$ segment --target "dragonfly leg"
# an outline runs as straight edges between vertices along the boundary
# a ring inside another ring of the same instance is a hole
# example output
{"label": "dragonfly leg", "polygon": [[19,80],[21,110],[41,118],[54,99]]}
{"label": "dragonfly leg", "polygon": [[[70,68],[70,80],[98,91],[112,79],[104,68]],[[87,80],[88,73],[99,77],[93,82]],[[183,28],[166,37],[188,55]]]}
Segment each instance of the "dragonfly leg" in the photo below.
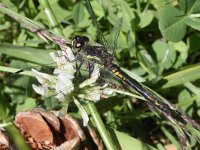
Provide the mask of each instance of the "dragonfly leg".
{"label": "dragonfly leg", "polygon": [[84,62],[82,61],[80,61],[80,64],[77,64],[76,62],[76,71],[75,76],[77,76]]}
{"label": "dragonfly leg", "polygon": [[90,63],[88,63],[88,65],[89,77],[90,77],[94,69],[94,65],[93,65]]}
{"label": "dragonfly leg", "polygon": [[147,103],[146,101],[147,105],[152,112],[156,112],[156,108],[155,107],[151,102],[152,101],[147,101]]}

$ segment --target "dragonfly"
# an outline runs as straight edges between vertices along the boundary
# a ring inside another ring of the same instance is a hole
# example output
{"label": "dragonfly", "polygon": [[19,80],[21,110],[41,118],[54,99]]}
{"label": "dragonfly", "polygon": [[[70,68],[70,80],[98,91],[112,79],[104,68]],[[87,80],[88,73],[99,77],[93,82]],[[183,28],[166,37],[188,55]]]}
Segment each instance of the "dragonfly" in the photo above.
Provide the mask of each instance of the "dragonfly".
{"label": "dragonfly", "polygon": [[[157,110],[173,123],[179,126],[183,127],[185,125],[184,124],[188,123],[195,128],[199,130],[200,130],[200,127],[198,123],[197,123],[188,116],[180,111],[175,105],[171,104],[168,100],[164,100],[149,89],[141,84],[139,82],[132,78],[126,73],[122,70],[120,68],[117,64],[114,63],[115,58],[114,57],[115,52],[111,53],[108,52],[108,50],[113,48],[111,45],[110,47],[100,30],[99,25],[95,16],[94,12],[90,3],[89,0],[86,0],[86,4],[89,12],[94,24],[96,25],[98,32],[98,33],[102,46],[92,46],[87,43],[89,43],[89,39],[85,36],[77,36],[73,39],[72,43],[72,47],[76,49],[77,49],[78,52],[83,53],[85,57],[93,62],[98,64],[104,68],[109,71],[116,77],[121,80],[124,84],[129,86],[133,91],[135,91],[142,96],[147,100],[147,104],[152,111],[153,111]],[[122,24],[122,19],[116,26],[116,36],[120,35],[119,34],[119,30]],[[115,38],[113,43],[115,43],[112,45],[117,45],[117,38]]]}
{"label": "dragonfly", "polygon": [[[75,50],[76,58],[80,59],[91,64],[97,64],[103,69],[109,72],[114,76],[120,80],[126,85],[128,85],[131,89],[139,94],[145,98],[149,107],[153,111],[157,111],[162,114],[173,123],[181,127],[188,123],[190,125],[196,129],[200,130],[199,124],[197,123],[188,116],[182,112],[174,105],[153,92],[148,88],[141,84],[136,80],[132,78],[126,73],[122,70],[120,68],[115,61],[115,52],[111,50],[116,48],[115,47],[120,30],[122,22],[120,19],[115,31],[116,33],[116,38],[114,38],[113,46],[110,45],[105,39],[103,35],[100,31],[100,28],[89,0],[86,0],[86,4],[94,24],[97,26],[97,30],[99,34],[100,45],[89,45],[89,38],[85,36],[80,36],[78,35],[74,37],[72,41],[66,40],[47,31],[40,28],[41,27],[34,26],[32,29],[25,25],[24,26],[41,36],[41,35],[59,45],[63,48],[68,46]],[[14,19],[17,20],[16,16]],[[187,132],[187,130],[183,129]],[[23,22],[20,23],[24,24]]]}
{"label": "dragonfly", "polygon": [[[89,38],[85,36],[76,36],[72,41],[72,47],[78,51],[85,59],[89,60],[94,63],[96,63],[103,67],[105,69],[109,71],[115,76],[119,79],[125,84],[129,86],[132,90],[137,92],[147,100],[147,104],[152,111],[153,111],[157,110],[173,123],[179,126],[184,126],[184,124],[188,123],[198,130],[200,129],[200,126],[193,120],[185,114],[180,111],[177,107],[166,100],[164,100],[147,88],[134,79],[132,78],[122,70],[120,68],[117,64],[115,64],[114,52],[109,54],[108,50],[113,47],[111,47],[106,41],[103,35],[99,30],[99,26],[96,18],[95,17],[94,12],[88,0],[86,0],[87,2],[88,11],[89,11],[94,23],[97,27],[99,34],[100,41],[102,45],[103,46],[93,46],[88,44],[89,42]],[[117,25],[117,30],[121,26],[120,22],[118,27]],[[115,38],[114,45],[118,45],[115,43],[117,38]],[[119,31],[116,32],[119,34]]]}

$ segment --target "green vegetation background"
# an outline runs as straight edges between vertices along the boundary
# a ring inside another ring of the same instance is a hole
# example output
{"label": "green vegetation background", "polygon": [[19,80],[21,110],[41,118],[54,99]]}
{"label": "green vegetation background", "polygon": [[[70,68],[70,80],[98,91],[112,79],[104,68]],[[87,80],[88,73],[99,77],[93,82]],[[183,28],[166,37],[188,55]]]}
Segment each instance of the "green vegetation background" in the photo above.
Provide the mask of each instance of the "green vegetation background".
{"label": "green vegetation background", "polygon": [[[173,103],[177,105],[180,109],[198,122],[200,113],[200,87],[200,66],[199,62],[200,54],[199,34],[200,26],[199,12],[200,8],[200,1],[179,0],[179,2],[174,0],[163,1],[157,0],[138,0],[134,1],[128,0],[113,0],[109,1],[105,0],[100,0],[96,1],[90,1],[94,10],[100,25],[100,29],[107,38],[111,31],[113,26],[119,18],[123,17],[123,23],[117,46],[116,57],[119,63],[120,67],[135,79],[151,88]],[[48,53],[59,48],[51,43],[47,43],[41,39],[35,34],[25,29],[13,19],[3,14],[0,14],[0,50],[1,66],[0,79],[1,109],[0,118],[3,125],[13,119],[17,112],[34,108],[39,98],[31,88],[34,79],[28,76],[24,76],[16,77],[16,75],[8,72],[12,72],[12,68],[25,68],[32,65],[38,65],[52,63]],[[143,101],[138,101],[125,97],[119,97],[115,99],[119,101],[117,105],[108,111],[102,116],[109,127],[116,129],[142,141],[161,149],[170,143],[180,147],[180,145],[175,134],[171,123],[162,118],[160,118],[151,112]],[[57,0],[49,1],[55,15],[60,23],[62,31],[67,39],[72,39],[76,34],[88,36],[92,41],[98,41],[97,36],[97,31],[91,20],[83,1]],[[39,22],[48,29],[55,32],[54,27],[51,27],[46,16],[38,1],[30,0],[13,1],[11,0],[1,0],[1,2],[7,5],[9,9],[13,10],[35,21]],[[193,138],[190,142],[192,149],[199,146]],[[125,140],[123,145],[131,145],[133,139],[129,140]],[[101,103],[99,108],[105,108],[106,104]],[[119,137],[127,136],[123,134]]]}

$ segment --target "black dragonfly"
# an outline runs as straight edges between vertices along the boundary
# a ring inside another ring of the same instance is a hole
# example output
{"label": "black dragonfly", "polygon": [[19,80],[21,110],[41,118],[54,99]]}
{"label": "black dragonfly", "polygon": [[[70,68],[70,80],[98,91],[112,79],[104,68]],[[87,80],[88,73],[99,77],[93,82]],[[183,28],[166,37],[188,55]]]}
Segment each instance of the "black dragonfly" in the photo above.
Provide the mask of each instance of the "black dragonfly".
{"label": "black dragonfly", "polygon": [[99,24],[98,23],[91,5],[89,1],[90,0],[86,0],[86,4],[89,12],[93,21],[93,22],[97,27],[99,38],[102,45],[103,46],[92,46],[88,44],[89,41],[87,37],[83,36],[77,36],[73,39],[72,46],[73,47],[77,49],[81,53],[85,54],[85,57],[89,57],[86,59],[89,59],[96,63],[105,68],[118,78],[123,81],[124,84],[128,85],[131,89],[135,91],[145,98],[150,109],[153,111],[157,110],[173,123],[181,127],[188,123],[195,128],[199,130],[200,130],[200,126],[193,120],[188,116],[182,112],[174,105],[167,100],[162,98],[153,92],[148,88],[144,86],[124,72],[120,68],[114,61],[114,51],[113,53],[109,53],[110,49],[114,48],[114,46],[118,44],[116,44],[117,40],[117,36],[118,36],[120,31],[119,31],[122,24],[122,19],[117,23],[116,28],[116,33],[117,33],[113,43],[113,47],[109,45],[106,41],[104,37],[99,28]]}

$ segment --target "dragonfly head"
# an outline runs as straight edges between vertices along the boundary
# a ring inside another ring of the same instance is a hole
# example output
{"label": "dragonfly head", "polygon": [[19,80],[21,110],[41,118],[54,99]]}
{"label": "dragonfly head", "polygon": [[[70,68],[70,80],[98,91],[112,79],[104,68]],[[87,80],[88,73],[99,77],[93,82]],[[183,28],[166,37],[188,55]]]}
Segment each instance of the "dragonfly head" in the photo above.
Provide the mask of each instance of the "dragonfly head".
{"label": "dragonfly head", "polygon": [[72,41],[72,46],[77,49],[81,49],[83,47],[88,44],[89,40],[89,38],[85,36],[75,36]]}

